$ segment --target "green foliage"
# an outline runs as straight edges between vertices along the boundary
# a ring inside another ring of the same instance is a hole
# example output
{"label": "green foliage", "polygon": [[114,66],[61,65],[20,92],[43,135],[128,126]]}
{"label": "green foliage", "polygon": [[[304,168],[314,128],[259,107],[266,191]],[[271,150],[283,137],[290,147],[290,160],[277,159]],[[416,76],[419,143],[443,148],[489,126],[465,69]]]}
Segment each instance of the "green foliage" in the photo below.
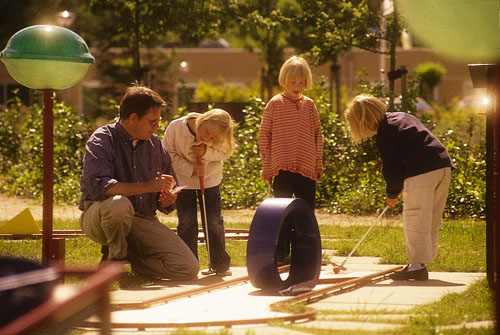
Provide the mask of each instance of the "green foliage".
{"label": "green foliage", "polygon": [[381,162],[379,158],[373,141],[369,141],[360,146],[355,145],[350,138],[347,126],[344,122],[339,121],[336,115],[330,114],[324,100],[316,100],[321,121],[324,145],[324,175],[317,185],[317,206],[326,207],[333,212],[338,213],[362,214],[372,212],[379,208],[384,198],[384,183],[380,173]]}
{"label": "green foliage", "polygon": [[[385,205],[385,183],[381,171],[382,163],[373,139],[365,142],[361,145],[355,145],[351,140],[346,124],[328,112],[329,108],[326,92],[317,87],[311,94],[317,105],[321,121],[324,141],[324,160],[325,174],[317,185],[317,205],[336,213],[361,214],[373,213]],[[446,116],[457,112],[452,109],[443,111],[435,115],[417,115],[430,129],[439,128],[442,133],[435,133],[446,146],[457,168],[453,173],[445,215],[449,217],[472,217],[480,219],[485,218],[485,144],[483,139],[484,121],[472,114],[469,118],[465,117],[458,118],[451,116],[455,121],[443,127],[442,120],[447,120]],[[224,206],[232,209],[254,207],[268,196],[266,183],[261,180],[260,175],[262,167],[258,145],[258,135],[261,117],[265,104],[256,98],[245,111],[245,122],[237,131],[238,150],[225,162],[222,189]],[[361,80],[360,92],[368,93],[388,99],[390,94],[381,83],[373,85]],[[408,90],[408,107],[410,113],[417,114],[415,90]],[[400,201],[394,211],[401,211],[402,205]],[[402,105],[396,103],[393,107],[397,112]]]}
{"label": "green foliage", "polygon": [[217,85],[210,84],[203,81],[199,82],[196,88],[194,102],[207,102],[211,103],[216,102],[245,102],[250,100],[252,96],[256,95],[256,88],[238,87],[232,84],[227,84],[224,78],[220,78]]}
{"label": "green foliage", "polygon": [[24,112],[24,108],[19,98],[16,96],[8,102],[8,107],[2,111],[2,118],[0,118],[0,143],[3,143],[0,147],[0,157],[3,157],[0,161],[0,174],[5,174],[11,167],[17,163],[20,158],[17,154],[21,144],[21,136],[19,133],[20,123],[22,122],[21,117]]}
{"label": "green foliage", "polygon": [[261,73],[261,84],[263,98],[271,99],[273,88],[278,85],[277,80],[280,68],[283,62],[283,55],[284,49],[288,46],[287,37],[289,34],[292,13],[296,12],[293,5],[293,1],[283,0],[248,0],[246,1],[235,1],[229,2],[229,15],[231,18],[229,21],[232,26],[236,27],[238,36],[242,38],[246,49],[252,52],[256,48],[260,49],[260,57],[264,63]]}
{"label": "green foliage", "polygon": [[415,72],[420,83],[421,84],[427,85],[432,88],[437,85],[441,82],[442,78],[446,73],[446,69],[440,64],[432,62],[429,62],[420,64],[416,67]]}
{"label": "green foliage", "polygon": [[222,202],[226,208],[235,209],[253,207],[257,206],[267,195],[267,183],[260,178],[260,173],[262,169],[262,165],[258,143],[258,134],[262,113],[266,104],[262,100],[258,99],[254,99],[244,112],[245,116],[245,123],[238,128],[236,134],[236,140],[238,147],[229,158],[225,161],[223,175],[223,180],[221,188],[222,192]]}
{"label": "green foliage", "polygon": [[[134,80],[131,75],[133,67],[133,62],[131,57],[128,53],[118,52],[115,50],[101,51],[96,49],[93,53],[96,59],[95,69],[100,73],[99,78],[99,85],[95,86],[83,87],[84,111],[84,116],[86,120],[96,120],[101,118],[105,121],[109,120],[115,117],[119,114],[118,109],[119,102],[126,89]],[[175,71],[177,71],[178,65],[174,60],[175,54],[174,50],[168,53],[152,48],[148,48],[143,54],[143,65],[147,68],[148,82],[149,87],[153,88],[167,103],[170,106],[172,102],[172,92],[170,87],[174,86]]]}
{"label": "green foliage", "polygon": [[480,115],[471,109],[460,108],[453,104],[446,107],[434,106],[435,113],[431,116],[427,116],[427,124],[445,145],[456,167],[452,175],[445,215],[452,217],[469,217],[483,219],[487,216],[485,211],[486,193],[486,122],[484,115]]}
{"label": "green foliage", "polygon": [[479,144],[473,145],[468,142],[467,135],[457,131],[450,130],[441,136],[440,140],[445,143],[452,159],[457,168],[453,173],[448,196],[447,206],[444,213],[452,217],[462,217],[469,216],[484,219],[486,216],[485,210],[486,170],[486,150],[485,139],[481,139]]}
{"label": "green foliage", "polygon": [[432,62],[429,62],[420,64],[416,67],[414,71],[418,80],[419,86],[419,93],[421,97],[428,101],[434,101],[433,93],[433,89],[441,82],[443,77],[446,73],[446,69],[440,64]]}
{"label": "green foliage", "polygon": [[[11,125],[6,128],[0,127],[0,134],[6,133],[10,129],[19,134],[19,141],[5,142],[5,147],[13,146],[4,150],[7,154],[3,157],[14,163],[7,166],[2,185],[2,190],[10,194],[38,199],[42,198],[43,180],[43,109],[36,104],[30,107],[23,107],[19,105],[10,105],[8,113],[17,116],[15,127]],[[92,132],[92,128],[82,122],[79,118],[78,112],[62,103],[55,102],[53,110],[54,130],[54,201],[77,203],[80,195],[79,183],[81,175],[82,163],[86,141]]]}
{"label": "green foliage", "polygon": [[289,39],[289,43],[298,50],[305,53],[314,65],[323,65],[330,61],[336,63],[341,54],[357,46],[377,50],[378,46],[378,38],[373,35],[374,27],[378,25],[380,21],[375,13],[371,11],[365,1],[356,2],[340,0],[336,1],[321,2],[313,0],[296,0],[300,8],[293,17],[294,24]]}
{"label": "green foliage", "polygon": [[358,73],[357,75],[359,79],[359,84],[356,91],[356,94],[369,94],[382,99],[387,103],[389,112],[406,112],[418,116],[425,125],[427,120],[421,118],[421,115],[418,115],[416,106],[417,100],[417,92],[416,88],[417,82],[415,75],[408,76],[407,90],[406,94],[407,98],[407,103],[405,107],[400,104],[394,104],[394,98],[396,98],[396,94],[387,87],[384,82],[378,81],[372,83],[366,79],[366,74],[364,70]]}
{"label": "green foliage", "polygon": [[[381,159],[372,139],[356,146],[351,140],[346,123],[342,121],[334,114],[330,114],[328,96],[320,82],[310,94],[316,103],[321,120],[324,142],[324,160],[325,174],[317,185],[317,205],[335,213],[358,214],[372,214],[385,205],[385,184],[381,172]],[[466,217],[485,219],[485,120],[475,114],[467,113],[452,106],[447,108],[437,108],[434,114],[419,115],[420,119],[437,135],[446,146],[457,168],[453,173],[445,215],[452,218]],[[1,149],[2,159],[0,165],[2,177],[2,190],[8,193],[36,198],[42,198],[42,146],[43,132],[42,111],[38,106],[24,107],[16,99],[4,113],[10,117],[0,119],[0,137],[4,144]],[[235,132],[237,147],[233,155],[224,164],[222,188],[223,206],[229,209],[254,208],[269,196],[268,185],[260,178],[262,165],[258,143],[258,136],[261,117],[266,104],[262,100],[254,98],[244,111],[245,120]],[[85,143],[94,128],[80,121],[77,112],[61,103],[56,103],[54,109],[54,197],[57,201],[76,202],[80,196],[79,186]],[[383,85],[374,85],[361,81],[360,91],[385,97],[389,94]],[[409,91],[409,112],[416,114],[414,91]],[[157,134],[162,137],[168,122],[162,122]],[[401,211],[401,201],[393,212]],[[179,115],[184,115],[187,111],[179,110]],[[393,105],[396,111],[401,105]]]}

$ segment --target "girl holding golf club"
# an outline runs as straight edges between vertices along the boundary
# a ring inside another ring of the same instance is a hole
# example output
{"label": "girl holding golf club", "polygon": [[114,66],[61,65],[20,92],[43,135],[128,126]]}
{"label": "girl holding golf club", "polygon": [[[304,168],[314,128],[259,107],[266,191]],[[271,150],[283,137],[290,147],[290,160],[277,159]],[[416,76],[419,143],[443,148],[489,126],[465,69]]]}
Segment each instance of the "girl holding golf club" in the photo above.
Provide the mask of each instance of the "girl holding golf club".
{"label": "girl holding golf club", "polygon": [[425,264],[432,263],[437,255],[438,239],[438,234],[447,197],[451,176],[451,172],[455,167],[444,145],[415,117],[410,114],[401,112],[387,113],[387,106],[377,98],[367,95],[358,95],[350,104],[345,113],[353,141],[359,143],[371,137],[376,135],[376,145],[381,155],[383,166],[382,170],[386,185],[386,202],[389,207],[395,206],[398,201],[398,197],[402,192],[403,198],[403,227],[409,264],[404,269],[393,274],[391,279],[398,280],[428,280],[428,272]]}
{"label": "girl holding golf club", "polygon": [[[323,174],[323,140],[319,115],[315,104],[313,100],[303,95],[303,91],[312,89],[312,75],[308,63],[304,58],[297,56],[291,56],[281,67],[278,80],[283,92],[274,96],[268,103],[263,113],[259,136],[259,146],[263,164],[262,179],[266,180],[272,186],[275,197],[288,198],[295,197],[304,199],[314,210],[315,204],[316,184]],[[279,235],[276,258],[278,264],[287,264],[290,251],[290,242],[293,236],[291,227],[284,225]]]}
{"label": "girl holding golf club", "polygon": [[225,236],[221,206],[221,200],[220,185],[222,177],[223,161],[231,155],[234,146],[233,131],[236,124],[229,114],[221,109],[213,109],[202,114],[192,113],[171,122],[167,128],[163,138],[163,144],[171,156],[174,171],[178,180],[178,185],[186,186],[178,195],[176,202],[178,221],[177,233],[192,251],[194,255],[198,257],[197,243],[198,237],[197,202],[199,203],[207,245],[209,265],[209,270],[201,273],[206,274],[214,273],[221,276],[231,275],[230,268],[230,257],[225,249]]}

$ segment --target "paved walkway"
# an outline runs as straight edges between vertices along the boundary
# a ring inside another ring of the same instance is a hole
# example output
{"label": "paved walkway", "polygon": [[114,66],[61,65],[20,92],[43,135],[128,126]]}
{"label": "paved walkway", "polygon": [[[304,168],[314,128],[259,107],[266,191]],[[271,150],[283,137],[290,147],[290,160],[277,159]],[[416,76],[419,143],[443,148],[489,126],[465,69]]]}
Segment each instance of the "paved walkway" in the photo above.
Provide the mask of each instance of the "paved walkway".
{"label": "paved walkway", "polygon": [[[355,290],[332,296],[307,306],[320,310],[351,313],[355,309],[360,321],[327,321],[323,318],[299,324],[300,327],[310,327],[329,330],[384,329],[400,326],[389,323],[363,322],[363,314],[375,311],[391,313],[387,318],[397,318],[404,317],[404,311],[415,306],[432,302],[438,300],[446,294],[461,292],[477,280],[485,277],[485,273],[458,273],[431,272],[429,281],[422,282],[398,282],[388,279],[361,287]],[[281,316],[285,314],[271,311],[269,305],[287,297],[262,295],[247,282],[238,285],[172,301],[148,308],[117,311],[112,313],[112,322],[167,323],[181,323],[237,320]],[[246,268],[233,268],[233,276],[224,278],[199,276],[198,280],[187,282],[160,281],[145,286],[138,290],[122,290],[111,293],[113,304],[124,304],[142,301],[236,278],[246,275]],[[395,267],[391,265],[380,265],[377,258],[369,257],[352,257],[346,265],[347,270],[337,274],[333,273],[331,265],[322,267],[321,278],[348,277],[358,277]],[[308,334],[304,331],[294,331],[264,324],[234,326],[228,330],[230,334],[238,335],[251,334],[257,335],[290,334]],[[164,334],[174,331],[171,329],[149,329],[142,331],[133,330],[137,334]],[[116,329],[112,334],[130,334],[132,330]],[[221,328],[204,329],[209,333]],[[480,326],[491,326],[491,323],[480,323]],[[315,289],[321,289],[327,285],[317,285]]]}

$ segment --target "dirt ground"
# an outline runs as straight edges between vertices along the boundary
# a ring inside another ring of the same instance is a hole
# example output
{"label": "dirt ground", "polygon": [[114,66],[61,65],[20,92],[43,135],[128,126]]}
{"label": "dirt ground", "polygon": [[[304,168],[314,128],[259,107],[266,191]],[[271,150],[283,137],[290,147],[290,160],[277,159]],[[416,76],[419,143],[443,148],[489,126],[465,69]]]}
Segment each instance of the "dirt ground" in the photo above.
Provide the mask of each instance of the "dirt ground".
{"label": "dirt ground", "polygon": [[[0,192],[0,220],[10,220],[24,209],[29,208],[35,220],[42,220],[43,212],[43,205],[30,199],[8,196]],[[325,209],[317,209],[315,212],[316,217],[319,224],[356,225],[368,225],[372,223],[375,216],[352,216],[328,213]],[[256,209],[242,209],[240,210],[223,210],[224,220],[228,223],[251,223]],[[61,205],[53,204],[53,219],[78,220],[81,212],[76,205]],[[163,222],[177,222],[176,212],[166,215],[160,213],[160,220]],[[383,224],[398,224],[399,219],[394,217],[390,218],[386,217]]]}

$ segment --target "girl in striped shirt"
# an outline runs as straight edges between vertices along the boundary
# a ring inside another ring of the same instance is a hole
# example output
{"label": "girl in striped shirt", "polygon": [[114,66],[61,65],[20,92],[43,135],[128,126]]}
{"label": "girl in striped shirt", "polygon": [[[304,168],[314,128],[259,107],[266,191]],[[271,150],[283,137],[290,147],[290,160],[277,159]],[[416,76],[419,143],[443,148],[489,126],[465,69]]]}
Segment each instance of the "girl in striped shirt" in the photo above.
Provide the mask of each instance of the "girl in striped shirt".
{"label": "girl in striped shirt", "polygon": [[303,95],[302,91],[312,89],[312,75],[308,63],[304,58],[297,56],[292,56],[282,65],[279,75],[279,84],[285,90],[271,99],[263,112],[259,136],[259,144],[263,165],[262,178],[272,184],[274,197],[297,197],[306,200],[314,210],[315,203],[316,183],[323,175],[323,142],[320,121],[317,109],[313,100]]}

